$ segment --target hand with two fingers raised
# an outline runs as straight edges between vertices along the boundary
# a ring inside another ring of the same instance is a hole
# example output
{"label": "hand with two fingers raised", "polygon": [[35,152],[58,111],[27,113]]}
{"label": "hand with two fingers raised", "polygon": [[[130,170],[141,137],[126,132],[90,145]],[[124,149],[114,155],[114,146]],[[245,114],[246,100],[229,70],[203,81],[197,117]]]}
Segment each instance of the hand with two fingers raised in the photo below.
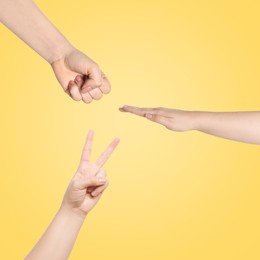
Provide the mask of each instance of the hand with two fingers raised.
{"label": "hand with two fingers raised", "polygon": [[118,144],[120,140],[118,138],[114,139],[111,143],[95,163],[90,163],[90,158],[94,134],[91,130],[87,137],[78,169],[71,181],[64,196],[62,207],[68,208],[74,211],[77,211],[81,213],[86,214],[93,208],[101,197],[103,192],[107,187],[109,183],[106,177],[106,171],[102,168],[109,158]]}

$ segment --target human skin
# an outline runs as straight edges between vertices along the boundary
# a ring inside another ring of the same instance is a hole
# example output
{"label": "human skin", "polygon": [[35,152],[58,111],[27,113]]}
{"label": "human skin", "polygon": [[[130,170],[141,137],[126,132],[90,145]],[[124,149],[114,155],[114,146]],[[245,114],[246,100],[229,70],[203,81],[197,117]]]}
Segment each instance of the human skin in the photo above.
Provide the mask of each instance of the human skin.
{"label": "human skin", "polygon": [[83,100],[86,103],[90,103],[93,99],[98,100],[102,97],[103,94],[108,94],[110,91],[110,85],[109,81],[105,75],[94,61],[83,53],[75,48],[70,43],[48,19],[37,6],[33,0],[0,0],[0,21],[28,45],[33,49],[51,65],[57,79],[65,92],[73,99],[77,101]]}
{"label": "human skin", "polygon": [[79,166],[66,191],[60,208],[50,225],[37,243],[25,259],[28,260],[44,260],[48,259],[57,260],[63,260],[68,259],[81,227],[88,214],[98,202],[108,185],[108,181],[106,177],[106,171],[102,169],[103,166],[109,158],[118,144],[120,139],[115,139],[108,147],[95,163],[90,163],[90,157],[94,132],[90,131],[87,138],[83,151]]}
{"label": "human skin", "polygon": [[195,130],[219,137],[241,142],[260,145],[260,111],[238,112],[216,112],[194,111],[189,111],[165,108],[144,108],[129,106],[124,106],[119,109],[122,112],[128,112],[146,118],[151,121],[158,123],[166,127],[167,129],[178,132],[190,131]]}

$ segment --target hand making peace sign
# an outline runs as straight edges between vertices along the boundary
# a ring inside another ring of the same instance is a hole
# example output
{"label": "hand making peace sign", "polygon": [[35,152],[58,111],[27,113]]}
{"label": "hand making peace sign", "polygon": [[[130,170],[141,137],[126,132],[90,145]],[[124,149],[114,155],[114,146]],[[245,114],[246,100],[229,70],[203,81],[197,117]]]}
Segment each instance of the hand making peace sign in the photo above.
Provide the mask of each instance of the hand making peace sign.
{"label": "hand making peace sign", "polygon": [[78,211],[87,214],[96,204],[100,198],[103,191],[107,188],[108,184],[108,180],[106,178],[106,171],[102,168],[109,158],[118,144],[120,140],[118,138],[114,139],[111,143],[95,163],[90,163],[90,158],[92,147],[94,132],[90,131],[88,134],[87,138],[82,154],[79,166],[76,173],[72,179],[68,187],[63,199],[62,206],[63,207]]}

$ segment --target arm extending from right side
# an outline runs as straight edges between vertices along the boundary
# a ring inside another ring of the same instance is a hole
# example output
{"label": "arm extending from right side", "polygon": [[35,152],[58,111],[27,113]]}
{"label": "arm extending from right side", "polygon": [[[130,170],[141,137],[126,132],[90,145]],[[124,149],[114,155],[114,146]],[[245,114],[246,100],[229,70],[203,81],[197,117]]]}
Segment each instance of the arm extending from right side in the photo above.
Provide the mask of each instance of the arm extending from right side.
{"label": "arm extending from right side", "polygon": [[223,138],[247,143],[260,145],[260,111],[238,112],[215,112],[193,111],[187,111],[164,108],[141,108],[129,106],[125,106],[119,109],[122,112],[129,112],[136,115],[145,117],[152,121],[163,125],[170,130],[179,132],[195,130]]}
{"label": "arm extending from right side", "polygon": [[260,111],[254,111],[252,112],[195,112],[196,130],[209,134],[228,139],[247,143],[256,144],[260,145]]}

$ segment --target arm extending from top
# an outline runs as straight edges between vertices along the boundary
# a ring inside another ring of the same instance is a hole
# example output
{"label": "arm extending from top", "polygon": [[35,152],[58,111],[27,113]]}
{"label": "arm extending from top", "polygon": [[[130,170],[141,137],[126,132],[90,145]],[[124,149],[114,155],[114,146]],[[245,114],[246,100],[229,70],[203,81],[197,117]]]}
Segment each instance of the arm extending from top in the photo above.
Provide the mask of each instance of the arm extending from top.
{"label": "arm extending from top", "polygon": [[54,25],[49,20],[38,7],[33,0],[0,0],[0,21],[49,63],[52,67],[56,77],[65,92],[73,99],[77,101],[83,100],[86,103],[90,103],[93,99],[97,100],[101,98],[103,94],[108,94],[110,91],[110,84],[108,79],[95,62],[83,53],[72,46],[70,43]]}

